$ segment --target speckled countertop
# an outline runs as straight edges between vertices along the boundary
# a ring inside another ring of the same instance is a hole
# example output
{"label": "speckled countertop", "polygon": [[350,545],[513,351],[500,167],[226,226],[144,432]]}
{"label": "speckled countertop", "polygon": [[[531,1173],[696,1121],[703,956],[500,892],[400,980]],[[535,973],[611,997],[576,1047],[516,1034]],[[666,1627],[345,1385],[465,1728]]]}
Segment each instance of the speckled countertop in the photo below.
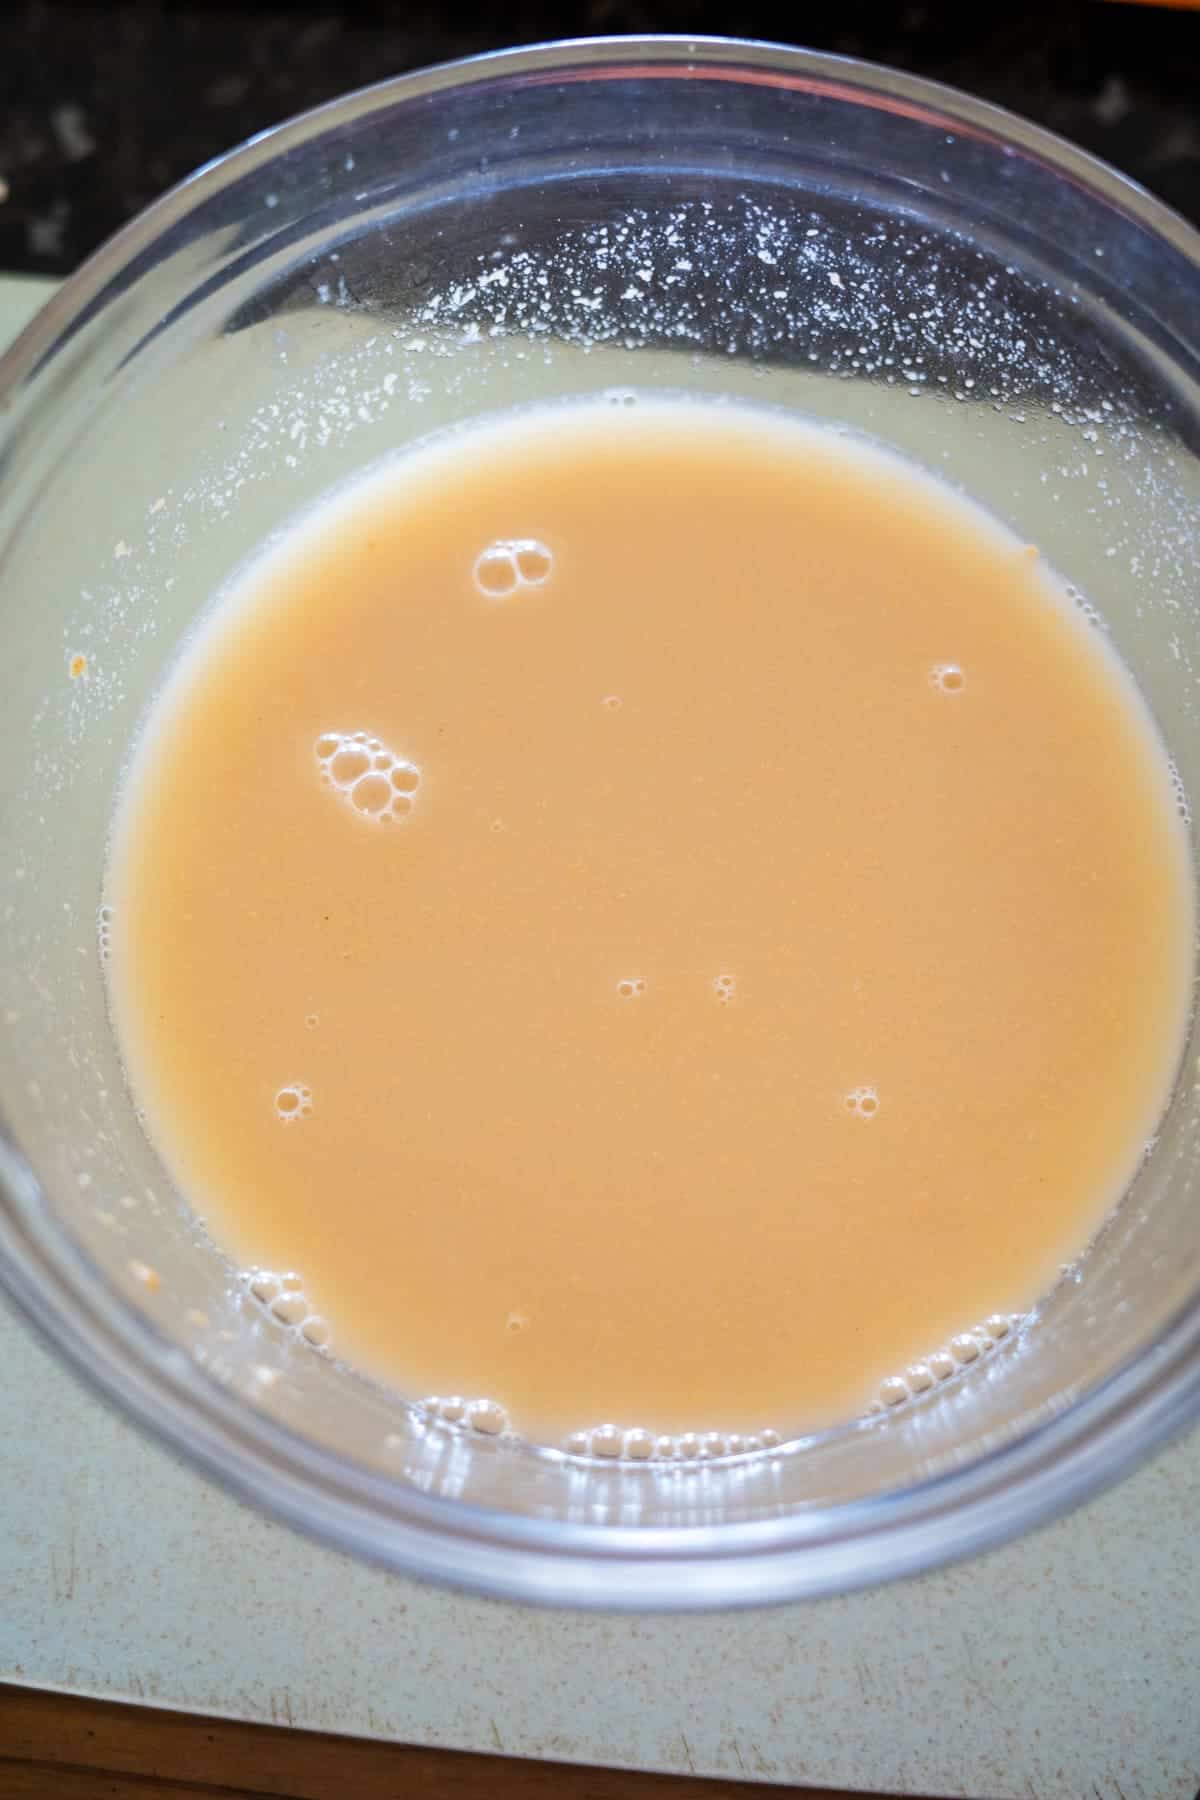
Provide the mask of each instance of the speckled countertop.
{"label": "speckled countertop", "polygon": [[[984,1800],[1194,1800],[1200,1776],[1200,1434],[1176,1446],[1108,1497],[1018,1546],[900,1587],[769,1613],[639,1620],[524,1611],[447,1594],[355,1565],[249,1513],[134,1432],[57,1366],[14,1317],[0,1318],[0,1679],[364,1735],[602,1763]],[[451,29],[420,3],[400,10],[372,0],[331,13],[307,4],[256,10],[146,0],[12,0],[0,20],[0,267],[61,274],[163,187],[247,133],[341,90],[412,65],[509,41],[595,30],[728,29],[736,22],[716,7],[592,0],[568,9],[522,0],[502,33],[459,12]],[[807,42],[904,65],[970,87],[1077,138],[1200,220],[1200,18],[1071,2],[969,17],[958,0],[879,7],[846,0],[804,16]],[[0,282],[0,344],[42,297],[40,282]],[[741,8],[736,28],[767,35],[767,15]]]}
{"label": "speckled countertop", "polygon": [[969,7],[960,0],[815,0],[786,14],[760,0],[734,6],[713,0],[515,0],[503,8],[437,5],[435,0],[345,0],[341,6],[294,0],[9,0],[0,10],[0,232],[0,268],[60,276],[156,195],[204,161],[268,125],[341,92],[429,62],[536,39],[628,31],[726,32],[776,38],[789,18],[797,42],[891,64],[967,88],[1073,138],[1134,177],[1191,218],[1200,222],[1200,16],[1194,13],[1074,0]]}

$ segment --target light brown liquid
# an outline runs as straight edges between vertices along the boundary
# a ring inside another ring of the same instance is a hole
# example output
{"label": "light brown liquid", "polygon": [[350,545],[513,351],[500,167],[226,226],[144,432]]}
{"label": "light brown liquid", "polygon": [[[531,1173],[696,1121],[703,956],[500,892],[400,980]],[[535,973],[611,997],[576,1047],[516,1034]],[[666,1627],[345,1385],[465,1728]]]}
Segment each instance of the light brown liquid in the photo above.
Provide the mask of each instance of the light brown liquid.
{"label": "light brown liquid", "polygon": [[112,869],[112,999],[133,1087],[182,1186],[239,1260],[299,1272],[338,1352],[408,1391],[495,1395],[520,1430],[545,1442],[606,1419],[659,1431],[812,1427],[858,1413],[883,1380],[991,1312],[1028,1307],[1082,1248],[1127,1184],[1166,1098],[1186,1022],[1192,953],[1192,877],[1166,760],[1131,684],[1031,551],[924,476],[869,448],[747,410],[698,402],[594,403],[506,419],[416,453],[334,502],[244,576],[165,690],[138,750],[117,823]]}

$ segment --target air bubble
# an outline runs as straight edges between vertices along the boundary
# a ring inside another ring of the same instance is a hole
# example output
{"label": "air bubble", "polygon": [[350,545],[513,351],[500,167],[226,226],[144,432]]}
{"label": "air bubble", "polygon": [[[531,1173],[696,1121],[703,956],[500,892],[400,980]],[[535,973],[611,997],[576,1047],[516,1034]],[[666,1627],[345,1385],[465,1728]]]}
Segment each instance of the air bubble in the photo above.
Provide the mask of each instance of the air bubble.
{"label": "air bubble", "polygon": [[648,1431],[641,1428],[634,1428],[625,1433],[624,1454],[626,1458],[637,1461],[648,1460],[653,1456],[655,1444],[654,1436]]}
{"label": "air bubble", "polygon": [[153,1267],[138,1259],[130,1259],[127,1266],[131,1276],[150,1292],[157,1292],[161,1286],[161,1276]]}
{"label": "air bubble", "polygon": [[615,694],[611,694],[604,697],[601,702],[602,706],[611,711],[620,710],[623,704],[621,697]]}
{"label": "air bubble", "polygon": [[514,556],[498,544],[481,553],[476,560],[473,572],[476,586],[489,599],[503,599],[517,589],[519,579]]}
{"label": "air bubble", "polygon": [[351,788],[370,766],[369,759],[365,751],[353,749],[345,749],[340,751],[330,760],[329,771],[333,781],[340,787]]}
{"label": "air bubble", "polygon": [[953,694],[960,692],[965,688],[966,680],[963,670],[957,665],[952,663],[937,664],[931,671],[929,677],[930,685],[942,693]]}
{"label": "air bubble", "polygon": [[847,1111],[861,1118],[868,1119],[873,1118],[879,1110],[879,1099],[876,1090],[869,1086],[863,1086],[849,1092],[844,1099]]}
{"label": "air bubble", "polygon": [[354,785],[351,791],[353,802],[359,811],[372,815],[381,814],[388,808],[392,798],[391,782],[381,773],[374,772],[362,776]]}
{"label": "air bubble", "polygon": [[963,1364],[970,1364],[977,1360],[981,1352],[981,1348],[977,1339],[971,1334],[960,1334],[951,1340],[949,1348],[956,1361]]}
{"label": "air bubble", "polygon": [[312,1111],[312,1094],[308,1087],[300,1083],[291,1083],[278,1090],[274,1099],[275,1110],[282,1121],[289,1122],[309,1116]]}
{"label": "air bubble", "polygon": [[486,1399],[479,1399],[472,1402],[466,1407],[465,1414],[466,1422],[472,1430],[488,1436],[498,1436],[509,1428],[508,1416],[504,1407],[494,1400]]}
{"label": "air bubble", "polygon": [[595,1429],[591,1434],[590,1446],[591,1454],[598,1457],[609,1459],[620,1458],[624,1447],[624,1433],[618,1426],[606,1424]]}
{"label": "air bubble", "polygon": [[287,1293],[280,1295],[271,1302],[269,1310],[279,1322],[288,1326],[299,1326],[309,1314],[308,1302],[302,1293]]}
{"label": "air bubble", "polygon": [[550,553],[543,545],[536,543],[529,543],[518,548],[516,552],[516,564],[519,577],[525,585],[536,586],[543,584],[549,576],[552,566],[552,558]]}
{"label": "air bubble", "polygon": [[619,996],[625,999],[629,999],[641,996],[645,992],[646,986],[645,979],[632,977],[618,981],[616,990]]}
{"label": "air bubble", "polygon": [[69,677],[73,680],[77,680],[85,676],[88,670],[88,661],[85,655],[77,653],[69,657],[68,666]]}
{"label": "air bubble", "polygon": [[904,1402],[910,1397],[908,1385],[902,1377],[895,1376],[887,1379],[881,1383],[879,1391],[879,1398],[886,1407],[894,1407]]}
{"label": "air bubble", "polygon": [[553,554],[545,544],[535,539],[495,540],[478,555],[473,568],[473,576],[477,590],[490,600],[505,599],[521,588],[539,587],[545,584],[553,570]]}
{"label": "air bubble", "polygon": [[301,1336],[310,1344],[317,1348],[324,1348],[329,1345],[331,1333],[327,1322],[318,1315],[309,1315],[303,1322],[300,1329]]}
{"label": "air bubble", "polygon": [[726,974],[715,977],[712,983],[713,991],[719,1003],[728,1005],[733,999],[736,992],[736,979],[731,975]]}

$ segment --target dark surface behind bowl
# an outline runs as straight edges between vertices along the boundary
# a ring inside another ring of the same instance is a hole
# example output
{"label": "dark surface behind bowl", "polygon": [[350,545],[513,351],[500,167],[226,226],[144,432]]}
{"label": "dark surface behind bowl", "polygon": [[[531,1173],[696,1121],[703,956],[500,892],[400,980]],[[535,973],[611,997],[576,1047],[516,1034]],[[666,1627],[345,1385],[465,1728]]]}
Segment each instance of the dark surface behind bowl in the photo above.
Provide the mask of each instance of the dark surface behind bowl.
{"label": "dark surface behind bowl", "polygon": [[219,4],[214,0],[12,0],[0,10],[0,269],[63,276],[112,232],[192,169],[252,134],[338,94],[411,68],[503,46],[565,36],[657,31],[779,37],[787,19],[789,41],[892,65],[956,85],[1017,111],[1097,153],[1200,224],[1200,12],[1067,0],[967,8],[960,0],[814,0],[783,13],[756,0],[740,5],[670,0],[517,0],[500,14],[479,4],[437,5],[428,0],[345,0],[341,7],[314,0]]}

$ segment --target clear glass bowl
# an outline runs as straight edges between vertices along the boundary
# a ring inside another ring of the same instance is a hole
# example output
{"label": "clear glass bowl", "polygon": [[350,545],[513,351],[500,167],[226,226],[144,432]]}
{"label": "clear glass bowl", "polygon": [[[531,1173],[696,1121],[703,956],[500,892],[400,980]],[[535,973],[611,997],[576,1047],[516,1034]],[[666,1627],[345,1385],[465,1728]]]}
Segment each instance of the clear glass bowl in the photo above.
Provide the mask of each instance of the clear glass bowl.
{"label": "clear glass bowl", "polygon": [[436,1422],[299,1342],[265,1314],[172,1191],[126,1092],[109,1024],[96,930],[107,825],[127,749],[148,699],[218,582],[287,517],[345,474],[437,426],[522,400],[632,385],[746,395],[867,430],[960,484],[1041,547],[1095,605],[1158,715],[1187,789],[1200,792],[1196,595],[1200,506],[1200,239],[1175,216],[1081,152],[970,98],[877,68],[756,44],[655,39],[573,43],[498,55],[382,84],[256,139],[157,203],[68,282],[0,365],[0,1117],[0,1272],[12,1296],[99,1388],[238,1493],[346,1550],[507,1597],[631,1607],[720,1605],[816,1594],[922,1568],[993,1543],[1080,1500],[1194,1416],[1200,1396],[1200,1088],[1194,1042],[1163,1128],[1118,1216],[1017,1335],[896,1412],[764,1454],[660,1468],[566,1457]]}

